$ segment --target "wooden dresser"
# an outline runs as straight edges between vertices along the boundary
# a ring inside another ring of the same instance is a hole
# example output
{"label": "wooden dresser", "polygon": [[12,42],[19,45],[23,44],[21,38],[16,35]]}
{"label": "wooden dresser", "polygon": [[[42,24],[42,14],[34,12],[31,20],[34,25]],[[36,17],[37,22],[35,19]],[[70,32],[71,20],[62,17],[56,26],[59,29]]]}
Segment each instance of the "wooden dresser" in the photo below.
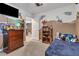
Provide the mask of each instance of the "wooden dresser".
{"label": "wooden dresser", "polygon": [[22,47],[23,45],[23,30],[8,30],[7,33],[8,33],[7,37],[8,35],[7,39],[8,37],[7,42],[7,48],[4,49],[4,52],[9,53],[17,49],[18,48]]}

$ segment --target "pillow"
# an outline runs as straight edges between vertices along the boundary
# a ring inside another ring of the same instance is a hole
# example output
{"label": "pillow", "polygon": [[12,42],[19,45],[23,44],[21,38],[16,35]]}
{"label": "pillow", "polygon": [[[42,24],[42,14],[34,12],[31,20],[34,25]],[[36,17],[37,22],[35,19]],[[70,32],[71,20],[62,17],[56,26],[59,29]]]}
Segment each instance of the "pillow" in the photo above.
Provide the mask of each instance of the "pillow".
{"label": "pillow", "polygon": [[76,37],[73,36],[73,34],[64,34],[64,35],[66,39],[66,41],[73,42],[77,41],[76,40]]}
{"label": "pillow", "polygon": [[66,39],[66,41],[73,42],[75,42],[77,38],[72,34],[66,34],[57,32],[56,38],[60,40],[61,39],[60,36],[63,35]]}

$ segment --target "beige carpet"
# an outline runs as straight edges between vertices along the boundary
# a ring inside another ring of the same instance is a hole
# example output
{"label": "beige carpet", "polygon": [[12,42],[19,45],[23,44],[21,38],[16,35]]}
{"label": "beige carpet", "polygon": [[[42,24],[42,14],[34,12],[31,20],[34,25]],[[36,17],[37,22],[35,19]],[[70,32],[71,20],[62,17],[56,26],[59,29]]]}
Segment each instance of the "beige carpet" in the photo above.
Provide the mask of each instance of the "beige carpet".
{"label": "beige carpet", "polygon": [[27,52],[23,55],[27,55],[36,56],[44,56],[45,55],[45,51],[47,47],[45,44],[38,42],[30,42],[25,49],[25,52]]}
{"label": "beige carpet", "polygon": [[13,56],[44,56],[45,55],[45,51],[49,45],[44,43],[42,43],[39,41],[31,41],[29,42],[25,42],[25,43],[24,47],[18,49],[8,54],[2,53],[0,53],[0,55]]}

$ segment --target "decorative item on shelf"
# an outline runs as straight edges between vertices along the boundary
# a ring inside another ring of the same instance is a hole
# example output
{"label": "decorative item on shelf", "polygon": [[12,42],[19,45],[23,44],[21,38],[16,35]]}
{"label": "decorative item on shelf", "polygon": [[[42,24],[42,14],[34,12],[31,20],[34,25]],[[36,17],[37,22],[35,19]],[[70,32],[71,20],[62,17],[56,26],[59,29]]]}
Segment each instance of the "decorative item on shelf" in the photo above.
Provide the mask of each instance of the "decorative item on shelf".
{"label": "decorative item on shelf", "polygon": [[47,21],[43,20],[42,23],[44,25],[46,25]]}
{"label": "decorative item on shelf", "polygon": [[21,28],[24,28],[24,20],[22,20],[21,23]]}

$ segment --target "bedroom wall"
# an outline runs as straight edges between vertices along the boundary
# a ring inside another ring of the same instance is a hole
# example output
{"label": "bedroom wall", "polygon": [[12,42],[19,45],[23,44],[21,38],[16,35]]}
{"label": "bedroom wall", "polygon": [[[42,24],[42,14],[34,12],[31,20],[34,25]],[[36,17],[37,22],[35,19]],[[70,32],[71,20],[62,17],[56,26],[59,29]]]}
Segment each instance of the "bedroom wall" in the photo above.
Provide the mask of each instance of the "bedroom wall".
{"label": "bedroom wall", "polygon": [[[53,36],[53,40],[55,37],[57,32],[65,33],[69,33],[76,34],[75,23],[62,23],[55,21],[48,21],[47,25],[50,26],[52,25],[53,29],[53,34],[52,32]],[[41,30],[40,33],[40,40],[42,36],[41,35]]]}
{"label": "bedroom wall", "polygon": [[79,19],[77,19],[75,23],[76,34],[79,40]]}
{"label": "bedroom wall", "polygon": [[[44,20],[46,20],[49,21],[50,26],[52,24],[54,28],[54,31],[53,31],[54,32],[53,34],[55,38],[56,32],[65,32],[65,33],[72,33],[75,34],[75,28],[74,27],[75,25],[74,24],[71,24],[72,21],[74,21],[76,19],[76,10],[75,9],[77,8],[74,5],[64,6],[65,7],[57,8],[57,9],[54,9],[46,12],[43,12],[36,15],[37,19],[40,21],[39,18],[40,16],[45,15]],[[58,23],[58,22],[54,22],[54,23],[50,21],[56,21],[59,20],[57,19],[57,16],[59,16],[61,20],[62,19],[62,21],[64,22],[64,24]],[[65,15],[64,12],[72,12],[72,15]],[[41,24],[39,24],[40,28],[39,29],[41,29]],[[39,33],[40,35],[39,35],[41,39],[41,34]],[[70,23],[70,24],[69,24]],[[40,31],[41,32],[41,31]]]}
{"label": "bedroom wall", "polygon": [[[77,18],[76,19],[75,24],[76,34],[79,40],[79,17]],[[76,7],[76,11],[79,12],[79,4],[77,4]]]}
{"label": "bedroom wall", "polygon": [[49,21],[48,24],[48,26],[51,26],[52,24],[53,30],[53,38],[55,38],[57,32],[68,33],[76,34],[75,33],[75,24],[73,23],[62,23],[54,21]]}
{"label": "bedroom wall", "polygon": [[[53,34],[54,38],[56,34],[56,32],[62,32],[69,33],[76,34],[79,40],[79,19],[76,19],[76,15],[77,13],[75,12],[79,12],[79,4],[77,5],[67,6],[60,8],[56,8],[58,9],[52,10],[51,11],[44,13],[46,12],[38,14],[38,16],[42,15],[46,15],[45,20],[49,21],[48,24],[49,26],[52,25],[54,29]],[[63,21],[64,22],[66,22],[62,24],[57,22],[56,23],[57,17],[56,19],[57,14]],[[72,13],[72,15],[71,16],[67,16],[62,13],[66,11],[71,11]],[[73,25],[71,22],[75,20],[76,21]],[[55,21],[54,22],[54,20],[55,20]]]}

